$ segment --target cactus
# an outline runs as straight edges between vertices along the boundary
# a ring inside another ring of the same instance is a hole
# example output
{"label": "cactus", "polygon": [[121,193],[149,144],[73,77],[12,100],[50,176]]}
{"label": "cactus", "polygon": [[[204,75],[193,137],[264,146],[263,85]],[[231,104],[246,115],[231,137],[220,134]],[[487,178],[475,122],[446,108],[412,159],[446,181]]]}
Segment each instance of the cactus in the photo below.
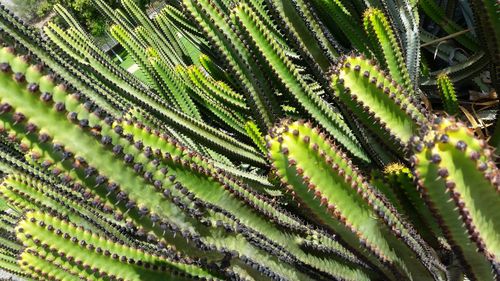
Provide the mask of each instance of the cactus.
{"label": "cactus", "polygon": [[[426,15],[430,17],[445,31],[450,34],[456,33],[460,31],[461,27],[451,19],[446,16],[444,10],[435,2],[427,0],[422,0],[424,1],[419,1],[419,7],[424,11]],[[467,34],[457,36],[456,40],[462,45],[470,50],[475,51],[479,49],[479,45]]]}
{"label": "cactus", "polygon": [[[32,212],[26,214],[24,219],[19,222],[16,228],[17,237],[25,248],[20,256],[21,269],[25,269],[31,277],[39,279],[54,277],[58,280],[85,278],[85,279],[104,278],[131,280],[155,280],[165,278],[175,278],[179,280],[193,280],[215,277],[196,265],[197,261],[183,261],[177,257],[172,257],[149,254],[140,249],[126,246],[101,237],[90,231],[59,218],[43,213]],[[70,276],[64,277],[57,277],[57,273]]]}
{"label": "cactus", "polygon": [[281,124],[270,134],[272,138],[268,140],[269,154],[273,167],[283,183],[294,195],[297,201],[308,207],[309,216],[329,226],[344,239],[347,244],[358,252],[363,252],[367,249],[371,256],[365,258],[371,262],[385,268],[393,279],[402,276],[409,278],[418,276],[422,280],[427,279],[432,280],[431,275],[418,265],[414,265],[410,268],[406,266],[417,254],[424,263],[432,264],[431,257],[426,257],[426,249],[421,243],[420,238],[415,236],[415,230],[407,228],[397,213],[387,206],[383,197],[374,190],[352,164],[343,152],[339,150],[315,128],[299,122]]}
{"label": "cactus", "polygon": [[[97,8],[110,20],[110,33],[128,53],[146,79],[141,80],[115,63],[61,4],[54,7],[61,20],[48,22],[39,33],[6,9],[0,6],[0,233],[0,269],[26,280],[417,280],[496,280],[500,277],[499,174],[493,149],[459,120],[458,103],[451,81],[461,91],[468,80],[487,67],[496,43],[488,42],[487,51],[457,56],[468,59],[439,70],[429,60],[427,80],[418,84],[419,40],[434,40],[426,22],[433,21],[448,34],[461,28],[428,1],[418,2],[425,14],[421,32],[415,31],[420,19],[413,1],[372,0],[364,1],[308,1],[298,0],[262,1],[186,0],[168,3],[150,18],[133,0],[122,0],[122,9],[112,10],[106,1],[94,0]],[[442,105],[453,118],[440,117],[424,104],[438,89],[443,95]],[[482,32],[492,29],[491,6],[478,9],[474,1],[475,15],[488,15],[478,23]],[[471,50],[477,50],[472,34],[457,37],[458,42]],[[442,58],[454,47],[445,43]]]}
{"label": "cactus", "polygon": [[451,115],[453,115],[457,114],[459,109],[456,95],[454,87],[448,76],[445,74],[441,74],[440,76],[439,74],[437,81],[440,94],[443,101],[444,108],[447,113]]}
{"label": "cactus", "polygon": [[247,30],[249,39],[252,40],[266,61],[268,61],[274,73],[288,91],[290,91],[309,114],[319,121],[332,134],[336,135],[338,141],[347,147],[351,153],[363,159],[366,157],[360,149],[358,144],[353,142],[348,128],[338,113],[332,111],[324,101],[320,99],[314,94],[310,88],[302,79],[294,66],[279,49],[271,40],[266,32],[261,32],[262,28],[261,23],[256,15],[251,11],[250,7],[242,4],[238,6],[234,9],[234,14],[237,25]]}
{"label": "cactus", "polygon": [[411,159],[419,188],[430,209],[436,217],[439,224],[452,247],[456,247],[459,258],[470,275],[479,280],[492,278],[491,263],[498,275],[498,244],[499,234],[497,213],[491,212],[491,207],[499,203],[498,190],[499,185],[498,170],[496,165],[491,159],[491,151],[486,146],[485,142],[474,137],[472,132],[462,124],[449,119],[441,118],[436,118],[432,129],[423,138],[414,138],[413,143],[415,154]]}
{"label": "cactus", "polygon": [[500,57],[497,50],[500,48],[500,21],[497,16],[499,6],[499,2],[492,2],[477,0],[473,0],[471,4],[474,11],[474,16],[477,23],[479,36],[480,40],[486,44],[486,48],[492,62],[491,73],[495,88],[498,91],[500,87]]}
{"label": "cactus", "polygon": [[373,48],[375,50],[375,55],[382,67],[387,68],[391,77],[408,92],[412,96],[416,96],[411,85],[410,78],[407,70],[404,61],[401,51],[389,22],[382,11],[373,8],[365,11],[364,16],[364,23],[365,31],[369,38],[371,39]]}
{"label": "cactus", "polygon": [[[336,97],[337,97],[345,104],[349,111],[355,114],[360,120],[363,123],[386,143],[397,151],[401,148],[405,147],[412,136],[417,133],[419,127],[425,126],[427,122],[425,109],[398,84],[390,76],[386,75],[374,61],[368,60],[363,56],[348,56],[339,61],[338,65],[332,71],[332,88]],[[378,126],[373,126],[374,122]]]}

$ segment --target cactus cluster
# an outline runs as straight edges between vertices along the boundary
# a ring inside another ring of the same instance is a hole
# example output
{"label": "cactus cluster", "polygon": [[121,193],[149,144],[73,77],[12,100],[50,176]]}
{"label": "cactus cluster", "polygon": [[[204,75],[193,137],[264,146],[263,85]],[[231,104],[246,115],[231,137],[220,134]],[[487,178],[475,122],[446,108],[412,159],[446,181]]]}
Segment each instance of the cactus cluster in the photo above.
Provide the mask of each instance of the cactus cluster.
{"label": "cactus cluster", "polygon": [[[500,177],[494,148],[466,124],[460,114],[455,83],[470,79],[469,66],[479,72],[489,69],[493,79],[498,79],[498,37],[484,39],[484,32],[499,33],[494,14],[499,5],[472,0],[480,39],[489,41],[484,52],[468,34],[456,37],[457,43],[475,53],[476,61],[450,66],[430,75],[420,75],[420,44],[432,34],[418,28],[421,14],[451,34],[462,29],[433,1],[353,1],[293,0],[267,1],[184,0],[172,1],[151,17],[131,0],[122,0],[122,9],[112,10],[104,0],[94,0],[96,6],[111,21],[109,32],[134,61],[145,78],[141,80],[115,63],[62,5],[54,6],[60,20],[48,22],[41,31],[29,26],[1,5],[0,11],[0,269],[24,280],[433,280],[498,280],[500,276]],[[428,92],[441,94],[443,112],[430,109]],[[493,147],[499,131],[490,139]]]}

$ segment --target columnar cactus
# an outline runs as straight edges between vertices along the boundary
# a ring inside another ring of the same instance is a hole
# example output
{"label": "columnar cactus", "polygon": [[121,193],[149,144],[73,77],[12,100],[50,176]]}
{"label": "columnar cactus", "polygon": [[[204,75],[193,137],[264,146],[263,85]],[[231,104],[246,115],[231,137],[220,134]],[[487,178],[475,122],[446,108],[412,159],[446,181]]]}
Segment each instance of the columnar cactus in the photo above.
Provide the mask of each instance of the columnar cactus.
{"label": "columnar cactus", "polygon": [[450,79],[447,75],[443,73],[438,76],[437,81],[439,90],[444,107],[445,110],[448,114],[453,115],[457,114],[459,109],[457,99],[456,93],[453,85]]}
{"label": "columnar cactus", "polygon": [[[413,138],[413,147],[415,154],[411,159],[418,186],[424,199],[435,216],[451,246],[455,248],[460,259],[471,276],[479,280],[486,279],[491,279],[493,274],[498,274],[499,239],[498,212],[490,212],[500,201],[498,195],[500,183],[498,168],[492,160],[492,152],[484,141],[475,138],[470,130],[462,124],[446,118],[435,118],[433,127],[425,136]],[[491,263],[495,272],[491,272]]]}
{"label": "columnar cactus", "polygon": [[363,56],[348,56],[339,61],[338,65],[332,69],[332,80],[331,85],[335,95],[346,105],[347,109],[358,117],[362,123],[370,129],[388,145],[396,150],[398,150],[405,147],[412,136],[417,133],[419,129],[427,123],[426,112],[416,99],[407,93],[392,77],[385,74],[373,60],[368,60]]}
{"label": "columnar cactus", "polygon": [[365,11],[364,16],[364,25],[366,33],[371,40],[375,55],[384,68],[387,68],[391,77],[408,92],[411,96],[415,96],[415,95],[405,63],[404,59],[394,33],[389,22],[382,11],[372,8]]}
{"label": "columnar cactus", "polygon": [[104,278],[130,280],[162,280],[166,278],[173,278],[179,280],[197,280],[215,277],[197,266],[197,261],[184,260],[180,257],[171,258],[167,256],[149,254],[140,249],[131,247],[106,239],[62,219],[43,213],[34,212],[26,214],[24,219],[18,223],[16,230],[18,238],[25,248],[20,256],[20,267],[25,270],[34,278],[38,279],[77,280],[81,278],[85,279]]}
{"label": "columnar cactus", "polygon": [[299,122],[290,123],[286,122],[271,132],[268,145],[273,167],[278,175],[299,203],[308,207],[308,214],[315,220],[327,225],[342,236],[346,243],[360,253],[367,249],[376,259],[372,257],[365,257],[368,261],[386,266],[388,273],[392,278],[417,276],[423,281],[425,277],[431,279],[433,268],[426,272],[425,268],[415,264],[411,267],[405,266],[418,255],[424,266],[431,266],[433,262],[425,246],[413,229],[409,228],[391,206],[386,205],[386,200],[381,194],[374,190],[343,152],[339,151],[318,129]]}
{"label": "columnar cactus", "polygon": [[[457,37],[458,43],[477,53],[470,60],[430,74],[419,89],[418,14],[413,1],[261,1],[185,0],[167,4],[151,18],[133,0],[122,0],[122,9],[113,10],[104,0],[94,0],[96,7],[111,21],[110,33],[134,61],[143,75],[140,79],[119,66],[94,41],[63,5],[54,6],[61,21],[48,22],[39,33],[1,6],[0,11],[0,217],[0,269],[28,280],[438,280],[494,280],[499,278],[500,232],[498,215],[500,174],[495,163],[495,152],[462,121],[452,83],[471,78],[468,70],[482,71],[489,61],[468,35]],[[447,33],[460,28],[433,3],[419,2],[421,9]],[[428,106],[427,89],[444,93],[444,109],[455,117],[438,117]],[[479,23],[482,31],[492,27],[491,5],[479,10],[489,16]],[[489,56],[496,44],[487,44]]]}

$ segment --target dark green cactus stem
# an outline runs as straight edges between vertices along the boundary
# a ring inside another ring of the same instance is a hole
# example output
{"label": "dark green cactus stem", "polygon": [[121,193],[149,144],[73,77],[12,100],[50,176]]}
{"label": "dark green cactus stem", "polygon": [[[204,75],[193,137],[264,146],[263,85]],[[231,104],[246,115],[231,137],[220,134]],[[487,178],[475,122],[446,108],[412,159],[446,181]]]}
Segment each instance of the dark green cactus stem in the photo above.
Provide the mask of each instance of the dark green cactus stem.
{"label": "dark green cactus stem", "polygon": [[[248,161],[262,166],[264,162],[261,156],[251,147],[242,143],[212,127],[211,127],[200,121],[192,118],[182,113],[175,110],[163,102],[158,100],[153,97],[143,93],[136,95],[130,92],[128,98],[129,98],[149,109],[152,110],[152,114],[156,116],[161,120],[166,122],[174,128],[183,128],[184,133],[195,139],[200,137],[204,139],[203,144],[209,147],[218,147],[228,151],[227,156],[236,153],[242,156],[241,160]],[[7,49],[3,49],[1,53],[7,57],[3,61],[12,57]],[[195,135],[188,134],[188,130]]]}
{"label": "dark green cactus stem", "polygon": [[437,117],[432,128],[423,138],[416,137],[412,140],[415,154],[411,159],[419,188],[424,199],[435,216],[450,245],[461,261],[466,274],[473,280],[490,280],[499,275],[500,239],[500,214],[493,209],[500,204],[499,190],[500,182],[499,171],[492,159],[492,150],[488,148],[485,141],[475,138],[472,131],[463,124],[453,120]]}
{"label": "dark green cactus stem", "polygon": [[[338,150],[319,130],[301,122],[285,122],[273,130],[268,139],[269,156],[275,172],[300,204],[315,220],[327,225],[337,233],[345,243],[359,254],[382,269],[384,275],[391,280],[400,278],[407,279],[432,280],[432,275],[437,277],[443,274],[440,269],[435,267],[439,263],[413,229],[409,229],[398,213],[386,204],[386,200],[371,186],[351,163],[344,153]],[[417,255],[424,264],[414,264]]]}
{"label": "dark green cactus stem", "polygon": [[0,254],[0,266],[4,272],[12,274],[16,276],[18,276],[24,280],[31,280],[26,272],[22,270],[22,268],[18,265],[17,258],[17,254],[15,255],[8,255],[1,253]]}
{"label": "dark green cactus stem", "polygon": [[[146,236],[154,241],[174,245],[189,255],[203,255],[212,260],[218,260],[233,251],[238,254],[231,259],[231,266],[223,271],[229,275],[236,266],[241,266],[251,275],[258,279],[262,276],[275,276],[293,280],[309,280],[311,276],[321,275],[351,280],[366,280],[369,274],[362,268],[350,268],[356,258],[350,252],[327,236],[310,228],[303,222],[276,207],[265,197],[253,191],[243,183],[218,170],[196,153],[190,151],[156,131],[152,134],[151,130],[132,123],[111,123],[111,119],[102,120],[82,109],[75,114],[66,110],[75,110],[79,108],[78,100],[61,89],[55,91],[40,76],[21,74],[23,64],[18,65],[3,63],[0,75],[2,110],[0,117],[3,128],[27,155],[38,165],[66,182],[85,186],[93,196],[97,196],[110,207],[116,217],[137,225],[142,237]],[[295,243],[288,243],[294,236],[294,231],[310,234],[328,242],[325,246],[337,256],[322,258],[311,257]],[[256,262],[259,266],[257,271],[248,271]],[[200,213],[194,210],[200,205],[206,210]],[[127,126],[140,129],[129,133]],[[53,94],[48,96],[46,90],[51,90]],[[311,267],[321,272],[316,274]]]}
{"label": "dark green cactus stem", "polygon": [[171,100],[174,100],[178,106],[179,109],[186,114],[196,119],[201,120],[200,114],[197,108],[191,98],[188,94],[186,89],[183,83],[181,74],[177,73],[176,69],[172,69],[168,66],[160,59],[156,57],[150,57],[149,62],[162,82],[165,84],[168,95],[172,96]]}
{"label": "dark green cactus stem", "polygon": [[281,25],[288,27],[287,38],[293,38],[293,43],[303,56],[307,58],[312,67],[320,74],[327,71],[329,66],[335,58],[339,56],[338,52],[325,35],[322,30],[319,22],[315,19],[315,15],[313,11],[309,6],[306,1],[301,0],[297,1],[284,0],[282,1],[268,1],[270,7],[276,11],[277,17],[284,23]]}
{"label": "dark green cactus stem", "polygon": [[147,54],[143,48],[136,42],[131,34],[127,33],[125,29],[118,25],[113,25],[110,29],[111,34],[127,51],[132,57],[135,63],[138,64],[142,72],[146,77],[149,84],[153,86],[156,91],[167,99],[167,101],[171,103],[176,104],[174,100],[168,99],[170,98],[162,87],[160,80],[155,79],[154,75],[155,71],[154,71],[149,63]]}
{"label": "dark green cactus stem", "polygon": [[371,41],[372,49],[376,57],[382,68],[387,68],[389,74],[398,84],[402,86],[407,93],[415,97],[416,95],[411,82],[401,50],[394,33],[388,20],[382,11],[374,8],[370,8],[363,14],[365,32]]}
{"label": "dark green cactus stem", "polygon": [[[180,82],[173,70],[169,69],[161,63],[156,58],[148,59],[147,53],[143,51],[139,45],[133,40],[132,36],[124,35],[124,31],[117,26],[117,30],[116,37],[120,34],[128,38],[127,42],[131,44],[130,51],[135,54],[139,64],[143,65],[143,71],[147,71],[148,75],[157,82],[155,87],[162,93],[164,93],[163,97],[167,99],[167,102],[163,101],[157,94],[151,92],[143,87],[123,78],[119,71],[116,71],[116,67],[111,67],[111,65],[103,63],[103,59],[96,57],[89,51],[82,51],[85,58],[103,79],[109,79],[112,85],[123,91],[121,94],[128,99],[135,102],[144,103],[154,108],[154,110],[164,111],[168,106],[176,107],[181,110],[186,114],[200,121],[200,116],[189,97],[184,93],[185,89],[179,85]],[[167,113],[163,112],[161,119],[175,117],[176,113],[174,112]],[[61,30],[58,35],[65,37],[65,33]],[[74,44],[74,41],[70,41],[70,46],[78,45],[79,43]],[[117,83],[113,81],[125,80],[123,83]],[[120,97],[123,103],[127,103],[128,101],[123,102],[123,97]],[[199,125],[205,126],[203,123]],[[166,113],[169,117],[165,116]]]}
{"label": "dark green cactus stem", "polygon": [[[449,34],[453,34],[461,31],[462,29],[459,25],[445,15],[445,11],[441,8],[437,2],[432,0],[419,0],[418,3],[419,7],[435,22],[446,32]],[[475,52],[481,49],[480,47],[469,34],[464,34],[455,38],[456,40],[465,47],[471,51]]]}
{"label": "dark green cactus stem", "polygon": [[[497,15],[500,8],[498,1],[493,1],[473,0],[471,2],[474,13],[475,22],[477,25],[476,31],[481,42],[485,44],[486,50],[491,60],[490,69],[490,73],[496,92],[500,93],[500,17]],[[497,121],[495,125],[494,133],[490,140],[490,144],[498,150],[500,149],[500,122],[499,113],[497,113]]]}
{"label": "dark green cactus stem", "polygon": [[[209,184],[202,185],[199,181],[195,180],[194,174],[176,168],[176,179],[180,182],[196,195],[199,200],[203,200],[219,207],[242,219],[248,227],[256,230],[272,240],[275,243],[281,245],[292,254],[297,257],[298,261],[303,262],[319,269],[324,270],[333,276],[342,276],[347,279],[360,280],[365,279],[364,273],[347,269],[329,259],[324,260],[310,257],[296,247],[299,246],[293,243],[284,244],[282,239],[289,234],[277,232],[260,217],[251,213],[247,206],[243,205],[221,189]],[[258,194],[250,190],[244,184],[237,185],[226,179],[222,181],[225,185],[230,184],[230,189],[246,202],[258,210],[262,214],[266,214],[265,217],[270,217],[285,227],[289,227],[293,229],[307,229],[300,226],[302,222],[290,217],[280,209],[274,207]],[[167,141],[152,135],[146,131],[140,126],[136,126],[132,124],[121,123],[121,126],[125,132],[131,133],[142,141],[143,145],[169,153],[173,158],[186,156],[182,150]],[[327,242],[323,234],[314,231],[309,234],[313,236],[317,235],[319,239],[336,255],[347,255],[351,261],[354,257],[335,242]],[[196,157],[192,157],[192,161],[194,161],[198,167],[203,168],[214,173],[220,173],[220,170],[204,160]]]}
{"label": "dark green cactus stem", "polygon": [[[361,281],[487,281],[500,279],[500,173],[495,152],[486,141],[500,147],[500,128],[479,140],[464,123],[434,115],[430,108],[444,108],[446,116],[460,114],[454,84],[464,91],[498,86],[499,37],[496,0],[450,0],[439,3],[428,0],[181,0],[161,2],[151,15],[134,0],[92,0],[111,27],[110,33],[142,73],[130,73],[106,51],[62,5],[53,6],[58,16],[38,30],[0,4],[0,280],[6,271],[25,280],[96,281],[114,280]],[[478,119],[491,121],[491,108],[481,108]],[[419,68],[420,50],[428,60],[422,74]],[[486,80],[489,66],[493,84]],[[444,100],[435,99],[439,89]]]}
{"label": "dark green cactus stem", "polygon": [[[360,22],[359,15],[351,8],[350,10],[342,1],[336,0],[331,1],[329,0],[313,0],[312,2],[319,14],[326,18],[325,22],[335,23],[339,32],[342,32],[345,37],[349,40],[353,48],[360,52],[370,56],[369,45],[365,38]],[[347,1],[347,5],[351,2]]]}
{"label": "dark green cactus stem", "polygon": [[[99,78],[100,83],[95,83],[109,92],[108,96],[112,97],[115,102],[125,106],[130,103],[123,96],[122,91],[129,91],[136,92],[144,89],[129,73],[125,73],[117,67],[112,67],[112,63],[103,59],[108,56],[96,51],[97,47],[92,48],[92,44],[86,43],[86,37],[78,32],[73,27],[65,30],[52,23],[48,23],[44,28],[44,32],[51,41],[74,59],[76,63],[81,65],[84,72]],[[114,79],[124,81],[117,86]]]}
{"label": "dark green cactus stem", "polygon": [[[58,112],[60,107],[54,105],[54,110],[40,102],[35,96],[38,93],[32,94],[27,90],[23,90],[22,86],[26,87],[25,83],[21,81],[15,82],[16,81],[7,82],[11,79],[9,74],[2,73],[3,80],[1,84],[3,87],[11,87],[9,91],[5,91],[5,88],[1,92],[2,100],[5,101],[3,93],[8,93],[9,101],[14,105],[16,100],[20,102],[24,99],[32,102],[29,107],[25,102],[25,106],[20,106],[27,111],[22,114],[32,113],[30,109],[41,114],[35,114],[35,116],[39,116],[40,119],[33,120],[38,128],[43,128],[41,135],[47,135],[47,137],[43,137],[38,140],[35,138],[31,137],[27,138],[21,131],[26,130],[23,125],[19,125],[12,127],[8,127],[11,125],[5,124],[9,129],[19,130],[17,136],[22,139],[24,138],[25,144],[29,147],[29,141],[33,142],[34,139],[38,142],[42,142],[40,146],[41,150],[49,148],[43,144],[45,138],[55,137],[53,141],[65,144],[65,139],[76,137],[69,142],[74,144],[72,146],[64,148],[74,152],[71,153],[81,156],[85,159],[99,159],[96,157],[91,157],[92,153],[97,153],[102,156],[107,155],[109,156],[108,161],[113,158],[112,154],[101,149],[92,151],[81,151],[80,148],[100,147],[99,141],[92,139],[91,134],[87,135],[86,134],[78,133],[79,127],[63,119],[64,117],[60,119],[53,118],[63,113]],[[122,177],[118,182],[119,182],[127,178],[138,180],[141,178],[133,177],[130,173],[130,169],[127,173],[127,169],[121,169],[126,174],[130,175]],[[97,168],[105,163],[98,164],[97,162],[93,164],[89,162],[89,164]],[[114,174],[111,170],[113,166],[116,166],[116,163],[107,167],[109,173]],[[89,125],[85,122],[79,122],[83,129]],[[59,137],[57,132],[61,132],[65,131],[65,136]],[[38,158],[46,154],[38,153],[34,150],[34,155],[39,155]],[[53,99],[58,101],[61,97],[54,94]],[[10,116],[2,115],[8,120],[12,117]],[[31,87],[32,90],[38,91],[38,88]],[[14,89],[17,89],[17,94],[14,94]],[[21,88],[16,84],[17,83],[21,83]],[[68,108],[69,103],[66,103],[66,108]],[[103,144],[107,143],[106,141],[102,140]],[[144,190],[141,196],[145,196]],[[75,176],[82,176],[77,173]],[[105,125],[103,122],[103,126],[105,129]],[[60,168],[65,169],[61,165]],[[79,151],[84,153],[78,153]],[[69,116],[73,114],[68,114]]]}
{"label": "dark green cactus stem", "polygon": [[226,102],[228,95],[227,91],[223,92],[221,87],[216,86],[217,83],[212,83],[207,81],[203,84],[203,78],[199,77],[203,75],[198,68],[191,66],[186,69],[181,67],[177,67],[176,71],[183,79],[186,90],[198,104],[202,105],[204,110],[208,111],[208,114],[212,114],[216,116],[215,120],[220,119],[223,123],[222,127],[229,126],[235,131],[245,136],[243,116],[237,111],[232,109],[232,107],[227,106],[228,102]]}
{"label": "dark green cactus stem", "polygon": [[[416,133],[418,128],[427,123],[425,109],[416,100],[403,90],[402,86],[398,85],[391,77],[384,74],[373,60],[368,60],[363,57],[348,56],[343,58],[333,70],[332,83],[332,87],[335,95],[346,105],[348,110],[362,122],[366,127],[370,129],[383,141],[395,150],[398,151],[407,144],[411,137]],[[374,123],[378,125],[373,126]]]}
{"label": "dark green cactus stem", "polygon": [[101,12],[101,13],[105,15],[115,23],[120,25],[126,29],[132,34],[133,26],[128,17],[122,16],[120,16],[124,13],[119,9],[114,10],[103,0],[93,0],[93,1],[97,6],[97,7]]}
{"label": "dark green cactus stem", "polygon": [[[488,55],[481,51],[469,57],[470,59],[460,63],[448,67],[444,71],[449,77],[452,82],[456,83],[463,80],[470,79],[477,75],[487,67],[490,63]],[[423,80],[421,83],[422,88],[436,89],[437,85],[437,75],[444,72],[442,71],[438,71],[436,72],[431,72],[431,77]]]}
{"label": "dark green cactus stem", "polygon": [[209,56],[205,55],[201,55],[199,59],[200,64],[203,68],[210,76],[211,77],[217,80],[225,81],[228,80],[232,82],[234,85],[234,81],[231,81],[231,79],[227,72],[226,72],[209,57]]}
{"label": "dark green cactus stem", "polygon": [[[130,16],[144,28],[147,34],[146,39],[150,46],[153,46],[160,54],[162,59],[171,66],[182,65],[184,64],[182,57],[182,53],[178,47],[176,41],[172,40],[172,36],[160,36],[164,34],[154,25],[154,23],[144,11],[138,7],[136,3],[132,0],[122,0],[121,2]],[[173,42],[168,41],[169,38]]]}
{"label": "dark green cactus stem", "polygon": [[480,39],[480,41],[485,43],[486,49],[492,62],[491,70],[491,74],[494,85],[497,92],[500,92],[500,18],[498,14],[500,9],[500,5],[498,1],[478,0],[472,0],[471,5],[474,12],[474,18],[477,26],[476,30]]}
{"label": "dark green cactus stem", "polygon": [[[108,181],[108,187],[120,190],[111,201],[122,211],[121,215],[126,214],[147,227],[147,231],[153,231],[156,235],[166,238],[185,250],[196,249],[195,245],[188,244],[184,238],[175,238],[175,232],[166,233],[163,224],[158,225],[148,220],[140,220],[140,215],[137,210],[129,210],[136,207],[141,209],[152,210],[160,216],[169,219],[169,224],[173,223],[184,236],[191,237],[188,225],[194,224],[199,227],[204,228],[198,221],[191,219],[172,203],[169,203],[169,197],[165,198],[161,192],[154,192],[153,183],[149,182],[148,176],[143,179],[135,175],[133,170],[121,158],[117,158],[113,155],[120,147],[128,152],[123,158],[133,151],[132,146],[122,146],[117,144],[113,146],[113,153],[105,147],[114,139],[119,142],[124,140],[116,139],[116,134],[103,124],[101,143],[90,133],[86,133],[87,123],[79,120],[78,124],[72,124],[73,117],[68,113],[69,120],[65,120],[63,113],[46,105],[38,96],[39,92],[31,93],[26,89],[27,85],[21,80],[11,80],[10,74],[2,73],[2,87],[11,87],[10,92],[3,89],[0,93],[3,102],[9,102],[9,107],[22,108],[24,116],[43,130],[40,134],[46,134],[53,144],[47,145],[38,143],[45,137],[39,139],[31,133],[28,137],[22,132],[26,130],[24,123],[16,124],[18,114],[11,115],[7,113],[0,116],[4,122],[4,128],[10,131],[28,148],[40,145],[42,149],[38,154],[35,150],[33,155],[48,155],[57,153],[59,144],[64,144],[64,151],[83,158],[87,164],[82,167],[64,167],[64,163],[59,163],[52,171],[57,170],[61,171],[68,170],[70,175],[81,179],[88,186],[93,186],[103,199],[111,192],[102,186],[101,180]],[[90,167],[99,173],[97,177],[88,178],[85,174]],[[265,256],[256,255],[255,260],[263,261]],[[148,159],[140,155],[133,155],[137,160]],[[113,169],[117,168],[121,172],[117,174]],[[237,242],[241,247],[245,240]],[[252,250],[251,246],[247,244],[248,249]],[[140,185],[143,189],[135,189]],[[215,241],[208,237],[208,241]],[[18,89],[15,95],[13,90]],[[56,162],[62,161],[55,158]],[[215,228],[214,233],[219,232]],[[288,272],[285,268],[282,272]],[[47,101],[49,105],[52,101]]]}
{"label": "dark green cactus stem", "polygon": [[[43,210],[49,210],[69,218],[73,222],[84,225],[100,235],[105,235],[110,237],[114,237],[117,241],[130,242],[130,239],[122,233],[124,225],[113,223],[113,216],[106,212],[107,207],[102,207],[98,206],[100,202],[96,199],[65,187],[62,185],[57,185],[39,180],[35,179],[36,176],[26,175],[16,172],[3,179],[0,189],[0,196],[6,199],[9,204],[23,211],[34,210],[38,211]],[[94,207],[92,210],[90,206]]]}
{"label": "dark green cactus stem", "polygon": [[453,115],[457,114],[459,111],[459,107],[455,90],[453,84],[447,74],[438,74],[437,80],[439,92],[441,96],[445,110],[448,114]]}
{"label": "dark green cactus stem", "polygon": [[[176,12],[172,6],[166,4],[166,7],[159,12],[153,19],[153,21],[158,28],[161,37],[163,34],[169,47],[174,50],[174,52],[178,57],[182,59],[182,62],[190,62],[189,55],[188,51],[182,42],[178,40],[176,32],[178,30],[184,30],[184,28],[176,28],[175,23],[170,20],[167,15],[169,12],[172,13]],[[185,26],[185,29],[189,29],[189,26]],[[176,18],[179,19],[179,17]],[[186,32],[183,33],[186,34]]]}
{"label": "dark green cactus stem", "polygon": [[421,28],[420,15],[418,10],[416,7],[418,3],[414,0],[404,0],[402,1],[375,1],[380,3],[374,4],[374,7],[383,8],[394,29],[394,32],[399,41],[404,53],[406,64],[413,87],[414,90],[418,91],[419,79],[420,74],[419,67],[421,57],[420,46],[421,41],[420,34]]}
{"label": "dark green cactus stem", "polygon": [[[68,25],[74,28],[79,32],[83,34],[87,34],[86,33],[84,29],[81,25],[67,9],[63,6],[58,3],[53,7],[59,16],[61,16]],[[88,38],[92,40],[92,36],[88,36]]]}
{"label": "dark green cactus stem", "polygon": [[18,18],[13,15],[2,6],[0,9],[0,14],[2,31],[3,37],[7,34],[15,41],[26,48],[30,50],[30,52],[51,69],[60,73],[62,78],[69,82],[85,96],[101,107],[103,111],[114,116],[119,115],[119,109],[121,108],[118,104],[114,103],[107,93],[98,87],[89,86],[89,82],[94,85],[100,83],[94,79],[84,76],[80,71],[63,59],[65,57],[50,48],[41,48],[46,44],[38,36],[37,32],[20,22]]}
{"label": "dark green cactus stem", "polygon": [[[287,43],[284,35],[282,34],[278,23],[277,25],[276,19],[270,11],[270,9],[273,3],[257,0],[249,0],[245,2],[252,7],[254,11],[258,14],[265,24],[267,29],[274,34],[275,39],[276,37],[276,42],[289,51],[291,50]],[[226,5],[230,11],[231,5]]]}
{"label": "dark green cactus stem", "polygon": [[[222,81],[216,80],[211,76],[205,75],[198,67],[192,66],[187,69],[189,76],[190,80],[205,91],[210,94],[210,96],[216,99],[223,104],[236,109],[240,111],[245,111],[249,109],[246,104],[243,96],[236,92],[228,85]],[[205,70],[208,67],[213,68],[209,66],[205,66]],[[199,60],[205,60],[204,58]]]}
{"label": "dark green cactus stem", "polygon": [[16,238],[14,229],[19,219],[19,214],[14,211],[15,210],[9,209],[11,210],[0,210],[0,267],[3,271],[20,277],[24,280],[30,280],[26,273],[20,267],[18,263],[18,255],[23,251],[22,245],[19,244]]}

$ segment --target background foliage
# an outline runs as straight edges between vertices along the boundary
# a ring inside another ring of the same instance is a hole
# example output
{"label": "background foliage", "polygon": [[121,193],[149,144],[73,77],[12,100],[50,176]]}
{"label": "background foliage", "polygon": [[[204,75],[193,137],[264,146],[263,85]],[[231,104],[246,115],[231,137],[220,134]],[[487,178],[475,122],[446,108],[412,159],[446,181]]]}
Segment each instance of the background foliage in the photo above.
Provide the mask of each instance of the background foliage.
{"label": "background foliage", "polygon": [[[91,0],[12,0],[14,7],[14,11],[29,21],[36,21],[48,15],[52,11],[54,4],[61,4],[69,9],[75,15],[76,19],[86,27],[92,35],[97,36],[102,35],[107,27],[106,20],[98,10]],[[136,2],[140,7],[144,7],[152,1],[148,0],[136,0]],[[119,7],[119,1],[117,0],[107,1],[110,6],[115,8]]]}

